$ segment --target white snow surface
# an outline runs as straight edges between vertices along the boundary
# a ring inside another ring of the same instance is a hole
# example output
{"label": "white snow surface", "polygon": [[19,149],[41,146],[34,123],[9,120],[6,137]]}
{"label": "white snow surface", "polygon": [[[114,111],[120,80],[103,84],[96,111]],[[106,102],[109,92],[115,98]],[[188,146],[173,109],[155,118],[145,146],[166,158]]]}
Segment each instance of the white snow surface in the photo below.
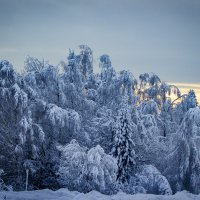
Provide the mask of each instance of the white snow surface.
{"label": "white snow surface", "polygon": [[195,195],[190,193],[186,191],[177,192],[175,195],[163,195],[145,194],[141,194],[129,195],[122,192],[119,192],[115,195],[105,195],[100,193],[96,191],[92,191],[86,194],[77,192],[78,191],[70,191],[66,189],[63,188],[56,191],[53,191],[48,189],[31,191],[11,192],[0,192],[0,200],[5,200],[3,199],[10,200],[200,200],[200,195]]}

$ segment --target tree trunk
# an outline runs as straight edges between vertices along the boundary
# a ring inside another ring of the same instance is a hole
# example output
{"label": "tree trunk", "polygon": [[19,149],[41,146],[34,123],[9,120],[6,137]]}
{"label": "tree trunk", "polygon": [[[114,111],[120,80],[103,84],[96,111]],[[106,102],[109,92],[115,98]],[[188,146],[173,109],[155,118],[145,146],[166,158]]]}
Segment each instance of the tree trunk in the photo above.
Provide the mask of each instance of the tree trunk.
{"label": "tree trunk", "polygon": [[28,184],[28,179],[29,173],[29,169],[26,169],[26,189],[25,189],[27,192]]}

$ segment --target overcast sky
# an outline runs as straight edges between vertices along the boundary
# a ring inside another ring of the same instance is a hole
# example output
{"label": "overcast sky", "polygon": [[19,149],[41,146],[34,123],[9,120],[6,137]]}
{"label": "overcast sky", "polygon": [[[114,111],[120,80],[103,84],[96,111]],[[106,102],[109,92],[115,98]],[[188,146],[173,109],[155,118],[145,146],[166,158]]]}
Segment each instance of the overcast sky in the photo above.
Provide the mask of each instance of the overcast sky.
{"label": "overcast sky", "polygon": [[74,48],[81,44],[86,44],[91,47],[94,53],[95,66],[98,66],[98,57],[105,53],[110,55],[113,64],[117,70],[127,69],[131,70],[136,77],[140,74],[146,72],[154,72],[158,74],[162,80],[171,82],[200,83],[200,0],[0,0],[0,59],[9,59],[18,69],[22,69],[25,57],[29,55],[47,60],[53,64],[57,64],[62,60],[66,60],[69,48]]}

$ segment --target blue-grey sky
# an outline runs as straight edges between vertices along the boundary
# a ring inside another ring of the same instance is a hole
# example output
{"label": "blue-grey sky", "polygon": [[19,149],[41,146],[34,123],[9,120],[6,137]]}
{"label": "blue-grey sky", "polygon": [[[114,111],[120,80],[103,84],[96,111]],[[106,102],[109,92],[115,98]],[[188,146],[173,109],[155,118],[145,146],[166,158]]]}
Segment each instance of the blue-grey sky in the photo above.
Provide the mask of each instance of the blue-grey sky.
{"label": "blue-grey sky", "polygon": [[110,55],[113,64],[117,70],[126,69],[131,70],[136,77],[140,74],[146,72],[155,72],[165,81],[173,82],[196,83],[200,83],[200,0],[0,0],[0,59],[9,59],[18,70],[23,68],[25,56],[29,55],[47,60],[53,64],[57,64],[62,60],[66,60],[68,52],[68,48],[74,48],[81,44],[86,44],[91,47],[94,53],[95,66],[98,67],[98,57],[105,53]]}

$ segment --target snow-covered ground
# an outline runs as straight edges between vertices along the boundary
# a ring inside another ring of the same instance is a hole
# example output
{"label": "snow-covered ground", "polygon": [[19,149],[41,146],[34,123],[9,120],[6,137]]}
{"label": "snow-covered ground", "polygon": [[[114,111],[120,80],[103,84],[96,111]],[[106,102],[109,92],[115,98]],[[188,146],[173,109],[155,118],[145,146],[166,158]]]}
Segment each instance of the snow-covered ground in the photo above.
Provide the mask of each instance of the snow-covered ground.
{"label": "snow-covered ground", "polygon": [[189,193],[185,191],[179,192],[174,195],[162,195],[144,194],[128,195],[124,193],[120,192],[118,194],[109,196],[110,195],[104,195],[98,192],[94,191],[85,194],[74,191],[69,191],[66,189],[60,189],[56,191],[53,191],[48,189],[44,189],[44,190],[31,191],[25,192],[26,191],[18,192],[0,192],[0,200],[200,200],[200,195],[196,195]]}

